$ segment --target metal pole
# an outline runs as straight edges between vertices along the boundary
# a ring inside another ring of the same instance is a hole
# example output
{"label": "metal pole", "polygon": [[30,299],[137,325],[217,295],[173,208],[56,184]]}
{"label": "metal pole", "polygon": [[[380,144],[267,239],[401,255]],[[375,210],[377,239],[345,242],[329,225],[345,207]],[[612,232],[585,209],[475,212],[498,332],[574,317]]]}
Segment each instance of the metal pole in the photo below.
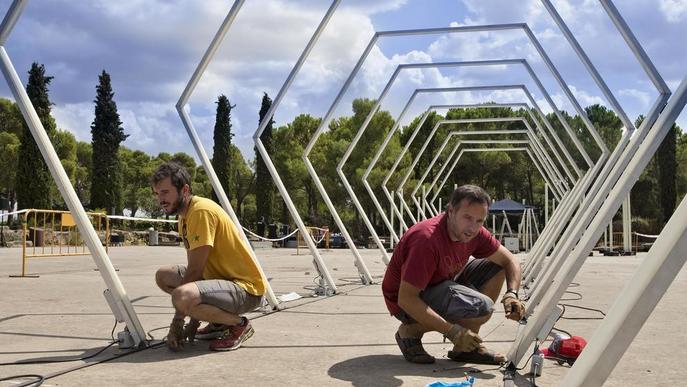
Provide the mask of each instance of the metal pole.
{"label": "metal pole", "polygon": [[600,386],[604,383],[659,302],[687,260],[687,197],[685,197],[647,254],[651,258],[644,261],[623,289],[603,320],[594,333],[581,355],[575,362],[572,368],[566,373],[561,386]]}
{"label": "metal pole", "polygon": [[[116,306],[110,306],[120,310],[112,310],[114,316],[123,316],[136,347],[145,343],[145,332],[127,295],[125,290],[84,209],[36,112],[4,47],[0,45],[0,61],[3,73],[33,137],[42,155],[59,190],[75,220],[77,225],[87,244],[94,260],[104,281],[115,297]],[[0,37],[2,44],[8,38],[25,5],[25,0],[15,0],[6,15],[0,28]]]}
{"label": "metal pole", "polygon": [[[305,241],[314,258],[314,264],[320,275],[324,281],[324,285],[328,286],[331,290],[331,293],[336,293],[337,288],[314,242],[313,238],[308,232],[304,223],[293,202],[261,140],[261,136],[267,125],[271,120],[276,110],[288,89],[318,40],[340,2],[340,0],[334,0],[305,48],[301,54],[296,64],[289,74],[282,87],[275,97],[273,102],[253,136],[257,148],[277,187],[295,222],[302,233]],[[327,296],[330,292],[328,289],[323,289]]]}
{"label": "metal pole", "polygon": [[195,129],[189,115],[185,109],[187,102],[217,50],[237,15],[245,0],[236,0],[216,33],[176,104],[176,109],[198,156],[210,181],[214,191],[219,199],[222,206],[232,220],[241,236],[246,248],[257,267],[266,289],[266,299],[273,308],[277,308],[279,303],[247,237],[239,220],[234,211],[228,198],[225,193]]}
{"label": "metal pole", "polygon": [[[578,272],[585,260],[588,253],[601,235],[605,226],[610,220],[648,163],[679,114],[687,102],[687,76],[682,82],[645,137],[637,147],[631,146],[623,152],[622,162],[616,165],[617,169],[622,169],[622,173],[590,224],[585,230],[576,246],[557,274],[552,283],[547,287],[548,291],[523,330],[518,336],[507,357],[516,365],[524,354],[523,349],[533,341],[572,280]],[[629,162],[625,164],[625,156],[631,156]],[[603,198],[595,197],[595,199],[603,200]],[[594,207],[594,203],[589,207]]]}

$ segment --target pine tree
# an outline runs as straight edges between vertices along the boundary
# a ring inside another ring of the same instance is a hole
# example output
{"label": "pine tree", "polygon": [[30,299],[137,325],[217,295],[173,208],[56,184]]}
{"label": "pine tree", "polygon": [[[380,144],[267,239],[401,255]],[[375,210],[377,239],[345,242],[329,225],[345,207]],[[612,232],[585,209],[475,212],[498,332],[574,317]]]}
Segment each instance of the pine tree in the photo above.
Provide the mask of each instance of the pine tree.
{"label": "pine tree", "polygon": [[[19,207],[24,208],[51,209],[53,202],[50,192],[53,192],[54,182],[41,153],[26,123],[24,121],[16,177],[16,191]],[[26,89],[29,97],[48,136],[52,137],[56,129],[55,121],[51,116],[51,103],[48,96],[48,86],[53,77],[45,75],[45,66],[34,62],[29,72],[29,78]]]}
{"label": "pine tree", "polygon": [[[257,219],[262,220],[266,225],[272,223],[273,219],[272,209],[273,205],[273,182],[269,172],[263,159],[257,149],[255,149],[256,157],[256,187],[259,187],[256,191],[256,207]],[[272,134],[273,126],[274,122],[271,118],[260,137],[267,154],[273,154]],[[271,106],[272,101],[266,93],[264,93],[259,114],[259,123],[262,124],[266,114]]]}
{"label": "pine tree", "polygon": [[109,213],[121,214],[123,205],[122,186],[122,177],[118,152],[120,144],[129,136],[124,133],[113,95],[110,76],[104,69],[99,77],[99,83],[96,88],[95,111],[95,117],[91,126],[92,142],[91,200],[90,207],[94,209],[104,209]]}
{"label": "pine tree", "polygon": [[[231,111],[236,105],[231,105],[226,95],[220,95],[217,100],[216,119],[213,136],[214,144],[213,149],[212,166],[225,193],[231,200],[229,187],[230,181],[231,158],[230,151],[231,141],[234,135],[231,131]],[[217,194],[213,191],[212,197],[214,201],[219,202]]]}

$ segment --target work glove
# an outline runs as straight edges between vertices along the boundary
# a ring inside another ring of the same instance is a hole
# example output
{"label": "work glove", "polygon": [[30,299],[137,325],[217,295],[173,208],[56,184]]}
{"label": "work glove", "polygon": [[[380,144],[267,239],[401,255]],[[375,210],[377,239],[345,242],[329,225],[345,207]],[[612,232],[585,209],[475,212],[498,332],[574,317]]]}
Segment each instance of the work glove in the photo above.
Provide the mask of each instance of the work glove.
{"label": "work glove", "polygon": [[176,352],[182,348],[184,344],[184,318],[180,317],[174,317],[170,325],[169,331],[166,340],[167,345],[169,349]]}
{"label": "work glove", "polygon": [[501,302],[502,302],[504,306],[505,314],[506,318],[517,321],[521,320],[524,316],[526,311],[524,303],[517,298],[513,293],[507,292],[504,296]]}
{"label": "work glove", "polygon": [[472,331],[457,324],[454,324],[447,334],[444,336],[454,344],[454,351],[459,352],[470,352],[479,348],[482,340],[477,333],[472,332]]}
{"label": "work glove", "polygon": [[200,323],[198,320],[191,318],[188,324],[186,324],[183,330],[183,339],[184,339],[190,343],[194,342],[197,331],[200,325]]}

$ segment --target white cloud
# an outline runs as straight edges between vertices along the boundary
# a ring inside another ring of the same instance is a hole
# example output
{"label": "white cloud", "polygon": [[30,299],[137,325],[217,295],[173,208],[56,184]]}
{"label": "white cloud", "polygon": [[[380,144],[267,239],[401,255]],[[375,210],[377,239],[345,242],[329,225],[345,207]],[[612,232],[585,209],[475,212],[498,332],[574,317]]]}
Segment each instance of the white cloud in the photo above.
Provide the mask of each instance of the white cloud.
{"label": "white cloud", "polygon": [[671,23],[678,23],[683,20],[687,15],[687,0],[659,0],[659,9],[664,15],[667,21]]}
{"label": "white cloud", "polygon": [[648,107],[651,101],[651,95],[647,92],[636,89],[622,89],[617,92],[621,96],[626,96],[631,97],[636,99],[644,106]]}

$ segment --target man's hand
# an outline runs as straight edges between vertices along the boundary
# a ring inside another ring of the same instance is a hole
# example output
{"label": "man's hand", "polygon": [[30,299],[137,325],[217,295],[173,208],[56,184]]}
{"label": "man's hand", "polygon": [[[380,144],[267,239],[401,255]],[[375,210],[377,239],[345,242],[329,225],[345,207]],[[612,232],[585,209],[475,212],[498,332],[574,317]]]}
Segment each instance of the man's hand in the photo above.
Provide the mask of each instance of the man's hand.
{"label": "man's hand", "polygon": [[454,351],[465,352],[470,352],[478,348],[482,340],[479,335],[466,328],[463,327],[455,323],[445,336],[448,339],[454,344]]}
{"label": "man's hand", "polygon": [[200,325],[200,323],[198,320],[191,318],[188,324],[184,327],[183,334],[183,339],[187,340],[189,343],[193,343],[194,340],[198,329]]}
{"label": "man's hand", "polygon": [[518,321],[524,317],[526,309],[524,304],[511,292],[507,292],[503,297],[502,302],[504,306],[505,314],[506,318],[511,320]]}
{"label": "man's hand", "polygon": [[180,317],[174,317],[170,325],[169,331],[166,339],[167,345],[169,349],[176,352],[182,348],[184,344],[184,318]]}

